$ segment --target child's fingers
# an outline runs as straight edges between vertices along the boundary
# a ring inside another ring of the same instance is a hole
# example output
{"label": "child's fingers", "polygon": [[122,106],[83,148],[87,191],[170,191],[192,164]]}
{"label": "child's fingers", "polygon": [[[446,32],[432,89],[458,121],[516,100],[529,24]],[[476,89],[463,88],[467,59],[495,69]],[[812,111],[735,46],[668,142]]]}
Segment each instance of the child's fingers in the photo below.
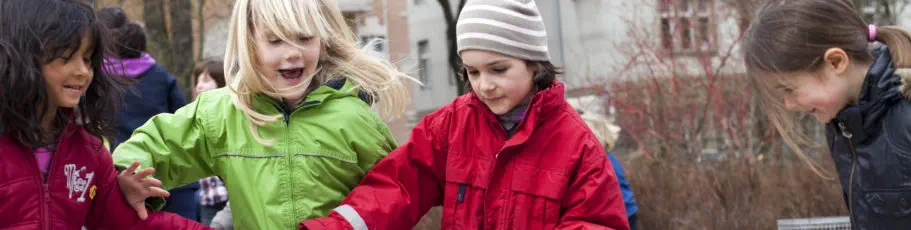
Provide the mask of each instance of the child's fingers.
{"label": "child's fingers", "polygon": [[140,172],[134,175],[134,178],[138,180],[144,179],[150,175],[154,174],[155,170],[154,168],[148,168],[140,170]]}
{"label": "child's fingers", "polygon": [[148,178],[140,180],[141,184],[145,187],[161,187],[162,183],[161,181],[153,178]]}
{"label": "child's fingers", "polygon": [[146,210],[145,206],[144,201],[140,200],[141,201],[135,202],[130,204],[134,209],[137,213],[140,219],[142,220],[146,220],[148,216],[147,210]]}
{"label": "child's fingers", "polygon": [[169,192],[163,189],[156,187],[150,187],[149,189],[151,193],[149,197],[168,197],[170,196]]}
{"label": "child's fingers", "polygon": [[123,175],[133,175],[133,174],[140,164],[138,161],[134,161],[127,169],[122,171],[120,174]]}

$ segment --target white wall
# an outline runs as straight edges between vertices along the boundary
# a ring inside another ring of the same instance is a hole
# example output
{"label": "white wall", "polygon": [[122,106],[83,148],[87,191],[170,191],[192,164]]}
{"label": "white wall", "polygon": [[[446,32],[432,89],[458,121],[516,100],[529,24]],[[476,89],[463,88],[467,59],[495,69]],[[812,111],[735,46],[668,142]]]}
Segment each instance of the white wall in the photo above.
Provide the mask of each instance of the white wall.
{"label": "white wall", "polygon": [[336,3],[340,10],[344,12],[365,12],[373,10],[373,0],[338,0]]}
{"label": "white wall", "polygon": [[[387,25],[380,24],[380,17],[376,16],[369,16],[364,18],[364,21],[358,25],[357,38],[361,46],[373,45],[370,47],[364,47],[371,50],[370,54],[381,58],[388,59],[389,57],[389,44],[388,40],[389,38]],[[377,46],[382,48],[377,50]],[[381,40],[376,40],[377,38],[381,38]],[[363,39],[367,37],[367,41]]]}
{"label": "white wall", "polygon": [[412,98],[414,110],[418,112],[434,110],[452,101],[457,95],[455,84],[450,84],[451,72],[448,64],[447,53],[446,23],[440,6],[436,0],[424,0],[422,4],[415,6],[413,0],[409,0],[409,7],[407,14],[409,27],[410,53],[410,58],[405,61],[410,68],[413,77],[418,78],[417,62],[418,52],[418,43],[423,40],[427,40],[430,48],[430,62],[429,67],[430,81],[426,89],[417,84],[413,84]]}

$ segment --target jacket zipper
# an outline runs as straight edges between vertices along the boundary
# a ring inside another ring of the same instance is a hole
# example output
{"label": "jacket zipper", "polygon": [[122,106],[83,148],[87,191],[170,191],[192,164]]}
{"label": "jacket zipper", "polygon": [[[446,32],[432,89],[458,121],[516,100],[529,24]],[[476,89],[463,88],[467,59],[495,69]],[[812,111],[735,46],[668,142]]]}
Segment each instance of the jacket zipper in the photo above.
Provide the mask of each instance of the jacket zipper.
{"label": "jacket zipper", "polygon": [[[273,104],[279,111],[283,116],[286,127],[284,135],[285,140],[291,141],[290,119],[294,112],[302,109],[307,106],[320,103],[317,101],[309,101],[300,103],[292,108],[283,103]],[[294,175],[293,171],[294,167],[293,162],[294,157],[293,155],[294,153],[289,151],[287,154],[288,167],[292,172],[288,172],[289,178],[288,178],[290,189],[290,191],[295,191],[295,188],[293,187]],[[290,216],[294,216],[297,208],[294,201],[295,199],[293,192],[289,193],[289,197],[292,202]]]}
{"label": "jacket zipper", "polygon": [[[50,218],[48,209],[49,209],[50,198],[49,193],[50,195],[50,184],[49,182],[56,169],[55,164],[56,160],[62,151],[64,144],[63,140],[64,134],[61,132],[58,143],[49,163],[50,165],[48,171],[47,179],[45,181],[45,214],[47,215],[46,220],[46,229],[50,229]],[[91,184],[91,181],[86,182]],[[37,164],[37,158],[36,161]]]}
{"label": "jacket zipper", "polygon": [[[503,152],[504,148],[501,148],[495,155],[491,166],[489,172],[489,177],[487,183],[487,189],[484,191],[482,199],[482,206],[481,215],[482,219],[479,225],[480,225],[478,229],[483,230],[485,226],[486,218],[487,220],[486,214],[487,208],[486,210],[487,193],[491,188],[490,184],[494,175],[493,175],[496,168],[498,162],[498,158],[501,152]],[[525,123],[529,116],[530,112],[526,111],[526,115],[514,128],[517,133],[520,127]],[[513,135],[509,135],[505,129],[500,126],[500,130],[502,130],[505,135],[504,146],[506,145],[511,137],[515,136],[516,133],[513,133]],[[525,109],[530,111],[536,100],[533,98],[531,102],[528,103],[529,107]],[[496,119],[495,115],[494,117],[495,121]]]}
{"label": "jacket zipper", "polygon": [[37,158],[34,156],[34,152],[31,153],[35,163],[35,167],[34,168],[37,173],[39,177],[39,181],[42,183],[41,189],[42,189],[41,193],[42,197],[41,202],[44,224],[43,229],[50,229],[50,225],[49,206],[50,201],[49,190],[50,192],[49,182],[53,174],[55,167],[55,163],[56,159],[60,152],[60,145],[58,142],[58,147],[53,154],[51,158],[49,169],[46,177],[42,174],[41,170],[38,166]]}
{"label": "jacket zipper", "polygon": [[48,203],[50,202],[49,195],[49,187],[47,183],[43,184],[44,189],[43,194],[44,195],[44,199],[42,203],[43,210],[44,214],[44,218],[45,222],[44,229],[50,229],[49,224],[50,226],[49,220],[49,218],[50,220],[48,208],[49,210]]}
{"label": "jacket zipper", "polygon": [[487,218],[486,215],[487,208],[486,210],[487,193],[491,188],[490,184],[492,180],[494,172],[495,169],[497,164],[499,152],[495,155],[495,156],[492,162],[491,166],[489,170],[489,174],[487,182],[487,187],[484,191],[482,199],[481,219],[479,222],[479,229],[482,230],[484,229]]}
{"label": "jacket zipper", "polygon": [[286,128],[289,127],[290,127],[290,116],[293,111],[288,109],[286,104],[280,102],[276,104],[273,104],[273,106],[275,106],[283,116],[284,120],[285,125],[286,123]]}
{"label": "jacket zipper", "polygon": [[[483,194],[481,214],[482,220],[480,221],[480,225],[479,229],[482,230],[484,229],[487,218],[486,215],[487,210],[486,208],[487,194],[491,187],[491,182],[494,176],[495,171],[498,163],[498,157],[504,149],[500,149],[495,155],[492,161],[491,167],[489,169],[489,175],[487,182],[487,190],[486,188]],[[507,141],[504,141],[504,146],[509,138],[507,137]]]}
{"label": "jacket zipper", "polygon": [[853,188],[854,186],[853,181],[856,167],[856,163],[857,159],[855,147],[852,139],[854,135],[849,131],[848,131],[844,122],[839,122],[839,127],[842,131],[842,136],[848,140],[849,145],[852,155],[852,163],[848,187],[849,185],[848,192],[848,206],[850,214],[852,226],[855,225],[855,215],[853,207]]}
{"label": "jacket zipper", "polygon": [[[283,115],[285,126],[283,138],[286,140],[290,140],[290,119],[291,115],[294,111],[294,109],[288,107],[288,105],[282,101],[274,105],[279,111]],[[287,154],[286,158],[288,166],[288,170],[293,171],[288,173],[288,178],[289,191],[295,191],[293,187],[294,176],[293,169],[293,153],[289,151],[285,153]],[[287,193],[291,204],[290,209],[286,214],[291,217],[293,217],[296,209],[295,205],[294,192]],[[272,144],[278,144],[283,141],[279,140],[275,143]]]}

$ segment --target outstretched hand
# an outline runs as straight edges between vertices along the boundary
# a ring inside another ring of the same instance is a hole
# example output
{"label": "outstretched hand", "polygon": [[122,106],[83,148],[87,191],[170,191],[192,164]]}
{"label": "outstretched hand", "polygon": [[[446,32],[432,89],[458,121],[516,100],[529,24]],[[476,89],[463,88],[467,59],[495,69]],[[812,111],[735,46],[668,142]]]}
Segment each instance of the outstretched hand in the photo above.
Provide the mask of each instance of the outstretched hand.
{"label": "outstretched hand", "polygon": [[140,218],[145,221],[148,217],[148,212],[145,206],[145,200],[150,197],[167,197],[170,195],[168,191],[160,188],[162,182],[153,178],[145,178],[147,177],[155,172],[155,168],[148,168],[141,170],[137,173],[134,173],[140,164],[137,160],[117,176],[117,180],[120,187],[121,191],[128,202],[136,211]]}

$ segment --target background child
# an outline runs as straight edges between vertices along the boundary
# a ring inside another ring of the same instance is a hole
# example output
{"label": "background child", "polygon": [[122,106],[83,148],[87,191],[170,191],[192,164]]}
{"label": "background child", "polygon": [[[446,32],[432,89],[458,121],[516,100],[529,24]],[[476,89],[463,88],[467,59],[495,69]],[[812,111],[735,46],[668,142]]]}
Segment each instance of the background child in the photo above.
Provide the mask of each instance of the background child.
{"label": "background child", "polygon": [[619,184],[625,207],[628,222],[630,226],[630,230],[637,230],[637,217],[638,207],[635,201],[634,194],[628,181],[625,176],[626,174],[620,162],[610,151],[615,144],[619,136],[620,128],[610,123],[605,117],[593,112],[587,112],[581,105],[575,108],[582,118],[598,139],[607,152],[606,154],[612,165]]}
{"label": "background child", "polygon": [[800,146],[810,144],[791,113],[795,112],[812,114],[820,122],[826,124],[826,135],[855,229],[903,229],[911,225],[911,207],[907,200],[911,198],[911,136],[911,102],[900,94],[902,85],[899,75],[911,75],[911,52],[911,35],[896,26],[878,27],[865,23],[849,0],[817,0],[787,1],[775,0],[766,4],[757,14],[744,38],[743,50],[749,76],[762,94],[762,105],[788,145],[801,157],[809,161]]}
{"label": "background child", "polygon": [[[107,25],[113,38],[115,54],[105,57],[104,65],[105,71],[113,75],[128,79],[129,84],[121,85],[124,93],[123,105],[115,126],[116,138],[109,148],[115,148],[129,137],[133,131],[153,116],[162,113],[172,113],[186,104],[185,98],[178,85],[176,78],[166,71],[146,50],[147,44],[144,28],[138,24],[129,21],[125,13],[119,8],[103,8],[98,13],[99,19]],[[186,218],[198,221],[199,214],[196,195],[200,185],[196,182],[169,190],[168,205],[162,210],[179,214]]]}
{"label": "background child", "polygon": [[[114,79],[101,71],[102,59],[107,42],[105,26],[97,19],[91,7],[77,1],[59,0],[2,0],[0,4],[0,131],[0,180],[5,181],[0,187],[0,229],[78,229],[85,226],[91,229],[181,229],[204,229],[205,227],[172,214],[152,212],[147,221],[139,220],[146,217],[144,211],[137,215],[123,197],[115,179],[116,174],[110,154],[102,145],[100,137],[111,133],[120,95]],[[156,181],[146,180],[144,185],[154,185]]]}
{"label": "background child", "polygon": [[[227,189],[221,180],[216,175],[199,180],[200,187],[199,200],[200,222],[205,225],[211,226],[215,226],[212,222],[217,213],[225,208],[228,201]],[[206,61],[197,65],[193,73],[195,77],[195,86],[193,94],[194,99],[201,93],[223,87],[225,86],[224,71],[224,65],[222,61]],[[233,223],[221,223],[224,225],[230,225]],[[230,215],[228,210],[224,215]]]}
{"label": "background child", "polygon": [[193,93],[194,100],[200,93],[224,87],[226,86],[224,75],[224,63],[219,60],[210,60],[199,64],[195,68],[193,74],[195,87]]}
{"label": "background child", "polygon": [[554,80],[559,72],[549,61],[544,23],[534,2],[529,0],[473,0],[466,3],[457,22],[458,51],[464,64],[463,75],[473,90],[424,118],[413,130],[409,142],[391,153],[374,167],[361,183],[329,217],[301,222],[301,229],[411,229],[432,206],[443,205],[442,229],[629,229],[622,198],[616,177],[601,145],[579,116],[564,99],[564,85]]}
{"label": "background child", "polygon": [[111,31],[114,54],[105,57],[104,68],[107,73],[130,80],[131,84],[122,86],[124,92],[123,107],[119,114],[116,126],[117,135],[111,147],[114,148],[129,137],[133,131],[153,116],[162,113],[172,113],[186,104],[186,100],[177,83],[177,79],[155,60],[147,51],[147,41],[144,29],[141,25],[129,21],[125,13],[119,8],[105,8],[98,11],[99,19],[105,23]]}
{"label": "background child", "polygon": [[[161,180],[165,189],[210,176],[219,176],[228,188],[236,229],[295,229],[301,220],[324,216],[350,192],[373,165],[395,147],[396,143],[385,124],[369,107],[377,100],[384,115],[400,115],[408,103],[408,91],[403,82],[408,77],[387,64],[362,52],[356,46],[356,40],[333,0],[278,0],[264,1],[238,0],[234,4],[225,63],[225,70],[228,87],[203,93],[192,103],[173,114],[158,115],[137,130],[131,138],[115,150],[116,163],[123,166],[138,159],[143,166],[157,169],[155,177]],[[140,191],[127,192],[129,200],[142,200],[147,196]]]}

